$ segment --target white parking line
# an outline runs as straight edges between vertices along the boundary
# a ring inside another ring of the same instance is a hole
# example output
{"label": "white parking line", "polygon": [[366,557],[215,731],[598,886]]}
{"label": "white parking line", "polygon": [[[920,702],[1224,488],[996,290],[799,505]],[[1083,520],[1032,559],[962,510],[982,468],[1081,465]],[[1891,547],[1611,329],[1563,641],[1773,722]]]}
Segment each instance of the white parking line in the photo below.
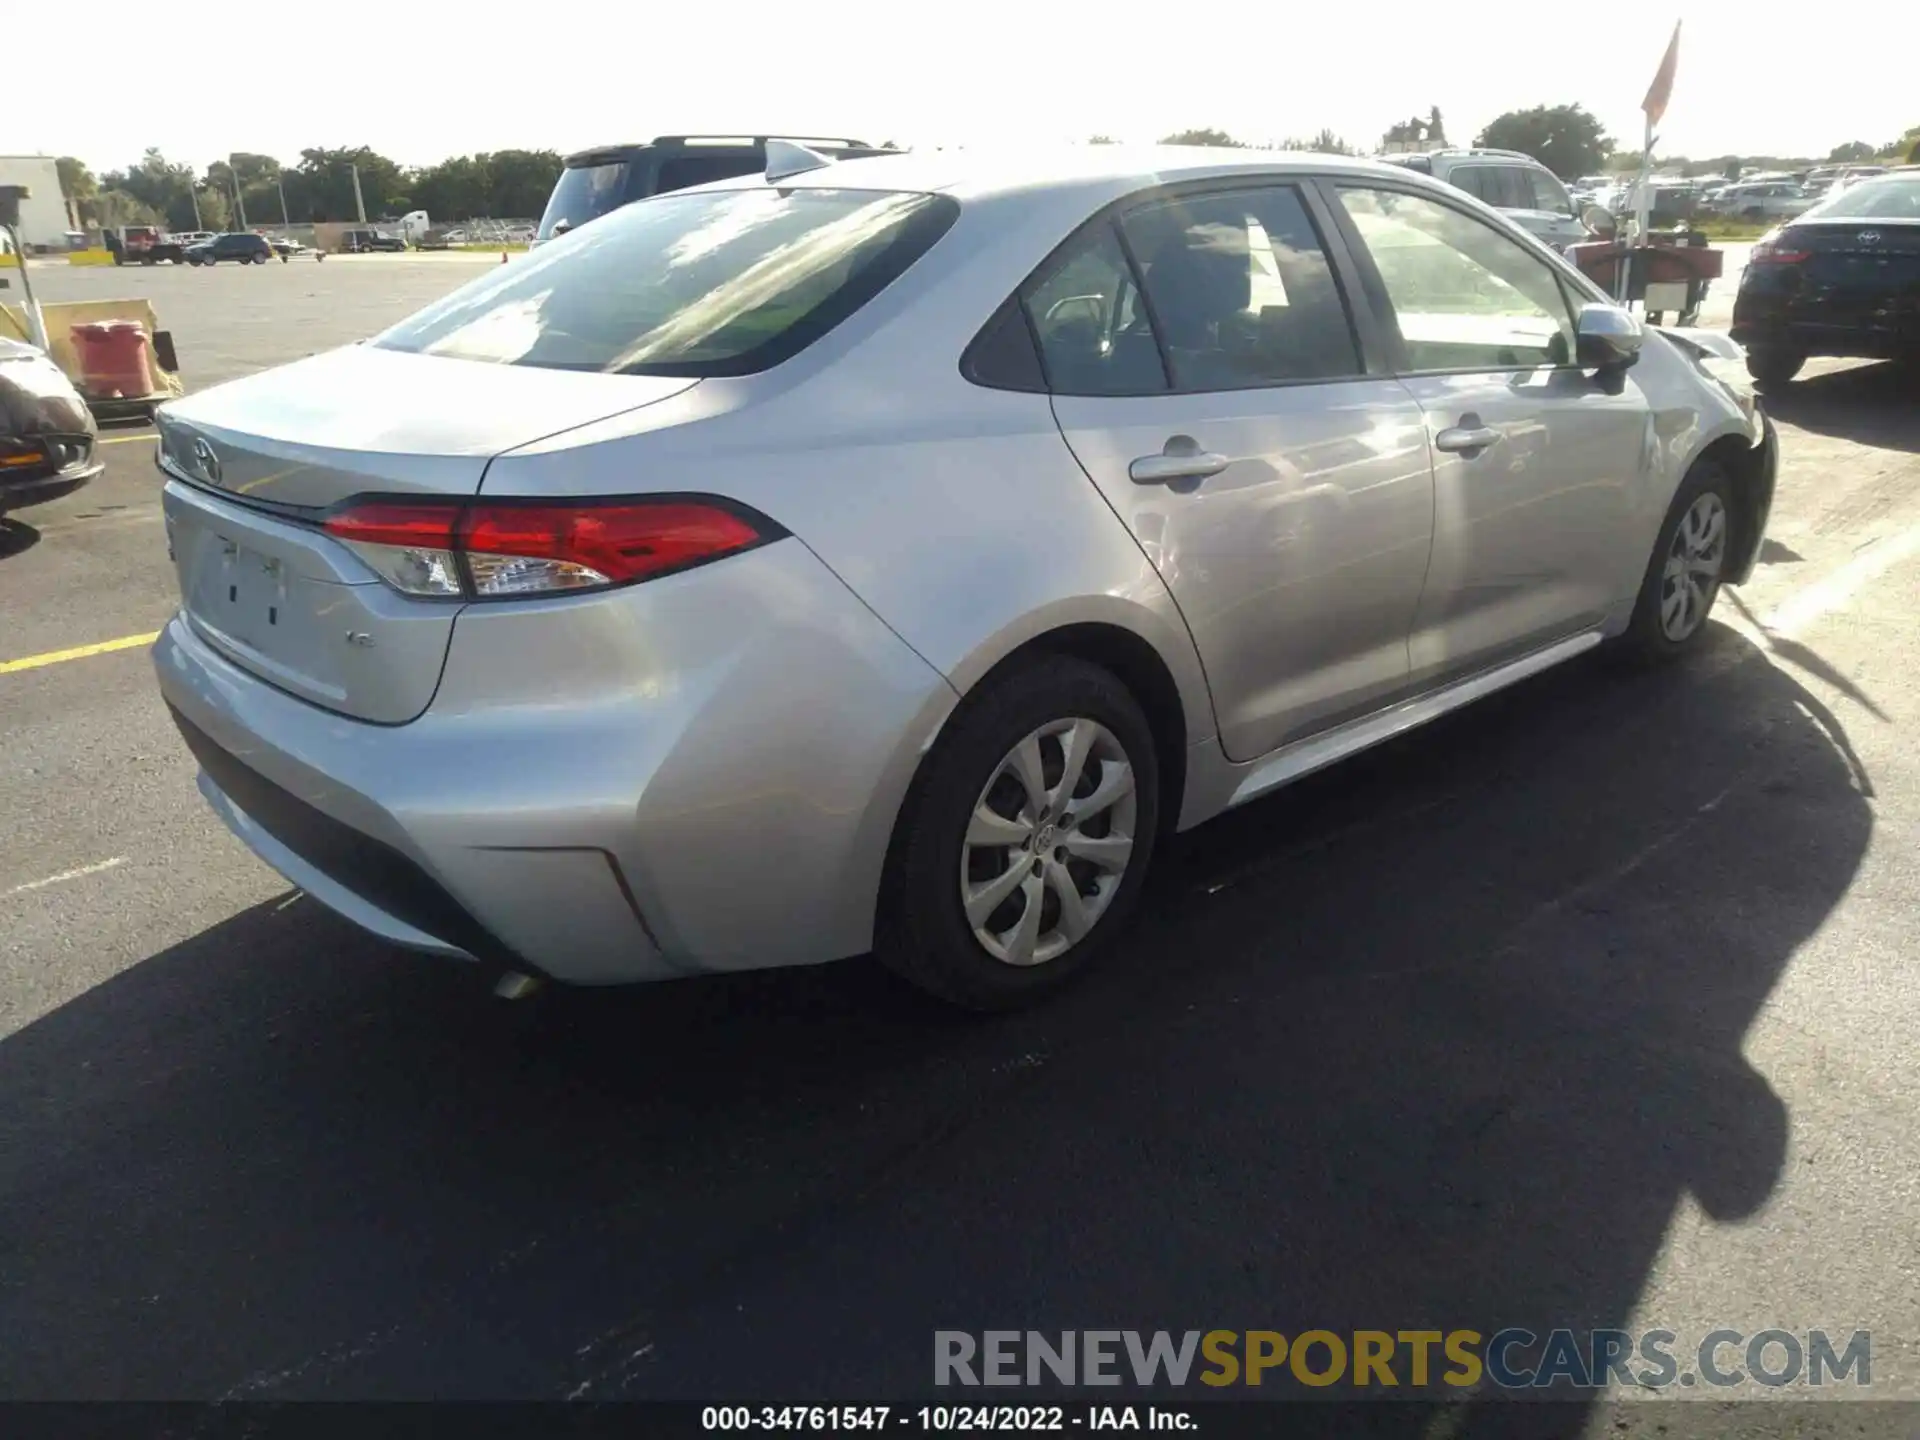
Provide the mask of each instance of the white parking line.
{"label": "white parking line", "polygon": [[58,873],[41,879],[22,884],[0,894],[0,898],[7,898],[109,870],[127,862],[127,857],[114,857],[104,861]]}
{"label": "white parking line", "polygon": [[1920,525],[1872,542],[1833,573],[1792,594],[1763,619],[1762,624],[1772,634],[1791,637],[1821,617],[1846,607],[1866,585],[1899,563],[1920,553]]}

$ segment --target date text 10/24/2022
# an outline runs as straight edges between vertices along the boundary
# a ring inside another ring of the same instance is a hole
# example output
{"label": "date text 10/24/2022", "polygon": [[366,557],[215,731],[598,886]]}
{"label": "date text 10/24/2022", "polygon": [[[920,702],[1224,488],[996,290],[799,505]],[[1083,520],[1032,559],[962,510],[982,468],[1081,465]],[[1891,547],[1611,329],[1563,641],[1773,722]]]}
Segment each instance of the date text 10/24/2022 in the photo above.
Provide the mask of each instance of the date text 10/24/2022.
{"label": "date text 10/24/2022", "polygon": [[1069,1429],[1108,1430],[1192,1431],[1199,1427],[1191,1412],[1154,1406],[954,1405],[907,1407],[882,1406],[785,1405],[781,1406],[707,1406],[701,1410],[701,1428],[705,1431],[885,1431],[891,1429],[941,1433],[963,1431],[1028,1432],[1063,1432]]}

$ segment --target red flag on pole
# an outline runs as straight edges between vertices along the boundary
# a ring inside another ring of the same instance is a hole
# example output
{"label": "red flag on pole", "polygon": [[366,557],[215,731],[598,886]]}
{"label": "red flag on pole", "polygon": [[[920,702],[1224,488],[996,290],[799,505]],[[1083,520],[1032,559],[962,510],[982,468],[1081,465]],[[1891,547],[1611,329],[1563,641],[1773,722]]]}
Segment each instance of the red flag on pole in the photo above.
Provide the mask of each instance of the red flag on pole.
{"label": "red flag on pole", "polygon": [[1681,23],[1677,20],[1672,37],[1656,75],[1647,93],[1642,106],[1650,126],[1659,124],[1668,106],[1676,70]]}

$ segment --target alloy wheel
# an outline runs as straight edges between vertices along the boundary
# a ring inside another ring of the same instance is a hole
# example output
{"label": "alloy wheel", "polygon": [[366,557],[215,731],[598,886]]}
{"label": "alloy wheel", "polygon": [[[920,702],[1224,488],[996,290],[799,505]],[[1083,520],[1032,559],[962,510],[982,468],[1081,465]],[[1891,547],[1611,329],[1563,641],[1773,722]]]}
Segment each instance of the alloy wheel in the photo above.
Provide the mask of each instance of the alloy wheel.
{"label": "alloy wheel", "polygon": [[1028,734],[999,761],[976,801],[962,846],[959,878],[962,907],[977,942],[997,961],[1024,968],[1059,959],[1091,931],[1120,890],[1135,848],[1136,796],[1133,766],[1123,746],[1108,728],[1085,717],[1051,721]]}
{"label": "alloy wheel", "polygon": [[1702,625],[1719,583],[1726,557],[1727,521],[1726,506],[1719,495],[1710,491],[1698,495],[1677,524],[1664,568],[1660,607],[1661,630],[1668,640],[1678,643],[1687,639]]}

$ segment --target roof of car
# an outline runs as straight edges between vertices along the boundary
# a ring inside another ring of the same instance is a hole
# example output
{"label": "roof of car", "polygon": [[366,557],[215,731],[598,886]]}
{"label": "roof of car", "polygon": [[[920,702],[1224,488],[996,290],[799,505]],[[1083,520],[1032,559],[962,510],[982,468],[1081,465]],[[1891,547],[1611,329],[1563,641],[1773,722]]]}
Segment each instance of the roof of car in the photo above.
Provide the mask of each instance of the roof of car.
{"label": "roof of car", "polygon": [[[1293,171],[1391,178],[1404,183],[1410,174],[1405,168],[1353,157],[1206,146],[1076,145],[1072,146],[912,151],[840,161],[777,181],[781,187],[877,189],[947,193],[959,198],[977,198],[1035,190],[1129,191],[1177,181],[1225,176]],[[748,176],[712,188],[749,186],[757,177]]]}

